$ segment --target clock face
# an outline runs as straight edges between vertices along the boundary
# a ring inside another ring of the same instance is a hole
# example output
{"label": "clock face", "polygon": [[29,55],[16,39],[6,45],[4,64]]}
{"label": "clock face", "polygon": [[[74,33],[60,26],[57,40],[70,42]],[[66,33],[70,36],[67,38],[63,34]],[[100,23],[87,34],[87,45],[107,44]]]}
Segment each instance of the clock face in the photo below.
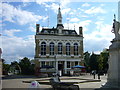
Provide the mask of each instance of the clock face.
{"label": "clock face", "polygon": [[61,20],[58,21],[61,22]]}

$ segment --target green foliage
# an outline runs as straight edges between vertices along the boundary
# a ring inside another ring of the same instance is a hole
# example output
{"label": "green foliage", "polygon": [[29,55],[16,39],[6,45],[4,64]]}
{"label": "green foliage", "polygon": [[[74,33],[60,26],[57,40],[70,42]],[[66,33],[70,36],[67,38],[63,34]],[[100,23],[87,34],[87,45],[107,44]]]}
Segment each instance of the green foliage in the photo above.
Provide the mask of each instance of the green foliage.
{"label": "green foliage", "polygon": [[[9,71],[14,73],[16,71],[14,70],[19,70],[19,74],[28,75],[33,75],[34,74],[34,70],[35,64],[32,64],[30,60],[31,59],[28,59],[27,57],[23,57],[25,58],[21,59],[19,63],[16,61],[11,62],[10,66],[9,64],[5,64],[5,60],[3,58],[2,61],[3,65],[2,63],[3,67],[3,74],[7,74]],[[32,60],[33,62],[35,61],[33,60]]]}
{"label": "green foliage", "polygon": [[103,68],[103,57],[100,53],[100,55],[97,61],[98,63],[98,70],[102,70]]}
{"label": "green foliage", "polygon": [[90,58],[90,62],[89,60],[90,64],[89,62],[90,68],[91,72],[93,70],[98,70],[98,63],[97,62],[99,55],[97,55],[93,53],[92,54]]}
{"label": "green foliage", "polygon": [[34,66],[35,65],[31,64],[30,60],[26,57],[22,59],[21,60],[19,63],[19,64],[21,68],[21,73],[26,75],[30,75],[34,74]]}
{"label": "green foliage", "polygon": [[104,49],[100,54],[96,54],[92,53],[92,56],[89,52],[85,52],[84,55],[84,61],[86,68],[87,72],[89,72],[93,70],[97,70],[97,71],[101,70],[105,71],[108,70],[108,63],[109,53],[107,49]]}
{"label": "green foliage", "polygon": [[10,68],[10,65],[5,63],[5,61],[6,60],[2,59],[2,70],[4,75],[5,73],[5,76],[8,72]]}
{"label": "green foliage", "polygon": [[90,53],[88,51],[84,53],[84,63],[86,67],[87,72],[90,72],[90,64],[89,66],[90,61],[89,63],[90,57]]}
{"label": "green foliage", "polygon": [[20,67],[18,62],[16,61],[12,61],[14,62],[11,62],[10,72],[16,73],[13,71],[18,70],[20,72],[17,74],[21,74],[21,67]]}
{"label": "green foliage", "polygon": [[102,58],[103,56],[103,70],[108,69],[108,63],[109,53],[107,49],[102,52],[101,53]]}

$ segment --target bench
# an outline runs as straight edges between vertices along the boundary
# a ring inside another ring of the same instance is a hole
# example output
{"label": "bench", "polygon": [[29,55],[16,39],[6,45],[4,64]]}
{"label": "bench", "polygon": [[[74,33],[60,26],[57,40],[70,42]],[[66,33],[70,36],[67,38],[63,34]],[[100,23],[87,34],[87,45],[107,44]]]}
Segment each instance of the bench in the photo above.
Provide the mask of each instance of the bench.
{"label": "bench", "polygon": [[56,79],[55,77],[50,79],[50,83],[53,89],[56,90],[79,90],[79,86],[78,85],[68,84],[70,83],[61,82],[60,79]]}

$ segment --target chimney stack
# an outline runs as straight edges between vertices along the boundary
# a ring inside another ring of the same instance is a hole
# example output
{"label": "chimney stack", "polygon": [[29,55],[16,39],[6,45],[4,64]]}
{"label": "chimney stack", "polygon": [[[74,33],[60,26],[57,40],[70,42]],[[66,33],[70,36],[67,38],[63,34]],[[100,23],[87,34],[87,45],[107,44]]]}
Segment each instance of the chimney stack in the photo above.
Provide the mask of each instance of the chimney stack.
{"label": "chimney stack", "polygon": [[83,36],[83,34],[82,27],[79,27],[79,35],[82,36]]}
{"label": "chimney stack", "polygon": [[39,32],[39,29],[40,25],[38,24],[36,24],[36,34],[40,33]]}

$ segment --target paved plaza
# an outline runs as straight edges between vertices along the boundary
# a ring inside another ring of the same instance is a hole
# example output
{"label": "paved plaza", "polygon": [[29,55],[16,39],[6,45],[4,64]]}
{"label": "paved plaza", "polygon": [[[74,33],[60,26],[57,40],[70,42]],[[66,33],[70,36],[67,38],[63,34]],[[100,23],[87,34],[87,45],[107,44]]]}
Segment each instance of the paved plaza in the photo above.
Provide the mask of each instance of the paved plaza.
{"label": "paved plaza", "polygon": [[[39,82],[40,82],[40,86],[39,87],[44,89],[48,89],[51,88],[51,85],[47,84],[47,82],[49,82],[50,77],[46,78],[37,78],[33,76],[34,77],[22,77],[16,78],[10,77],[12,78],[8,77],[10,78],[4,78],[2,81],[2,88],[23,88],[28,89],[30,86],[30,82],[35,80]],[[64,76],[60,77],[61,81],[64,82],[79,82],[75,84],[79,85],[80,90],[85,89],[94,90],[96,88],[100,88],[102,84],[106,83],[107,79],[107,76],[101,76],[101,78],[102,79],[98,80],[97,74],[96,77],[97,78],[93,79],[93,76],[89,74],[85,74],[87,75],[78,76],[74,76],[70,77]],[[45,81],[46,83],[46,84],[44,83]],[[44,84],[41,83],[43,82]]]}

